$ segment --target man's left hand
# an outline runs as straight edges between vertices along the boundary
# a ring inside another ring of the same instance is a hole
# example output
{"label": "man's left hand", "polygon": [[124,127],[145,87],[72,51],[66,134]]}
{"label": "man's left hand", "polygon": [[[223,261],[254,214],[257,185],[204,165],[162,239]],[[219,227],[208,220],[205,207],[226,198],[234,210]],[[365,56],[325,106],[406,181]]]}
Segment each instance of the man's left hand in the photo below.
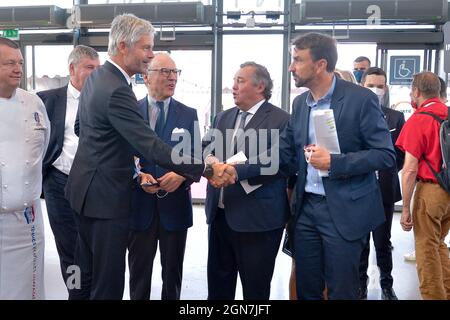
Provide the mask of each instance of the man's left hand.
{"label": "man's left hand", "polygon": [[174,191],[179,188],[179,186],[187,179],[182,176],[179,175],[174,172],[169,172],[157,179],[159,183],[161,188],[169,193]]}
{"label": "man's left hand", "polygon": [[328,170],[330,169],[331,161],[331,157],[330,152],[326,149],[322,147],[316,146],[310,146],[309,149],[313,153],[310,153],[309,159],[310,163],[315,169],[320,170]]}

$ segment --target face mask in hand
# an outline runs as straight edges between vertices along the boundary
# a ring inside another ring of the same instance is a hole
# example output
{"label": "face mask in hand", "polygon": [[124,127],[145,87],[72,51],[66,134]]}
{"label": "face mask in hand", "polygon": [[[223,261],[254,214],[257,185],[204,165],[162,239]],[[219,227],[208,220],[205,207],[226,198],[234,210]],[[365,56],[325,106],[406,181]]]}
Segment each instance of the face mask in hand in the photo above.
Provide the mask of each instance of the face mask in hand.
{"label": "face mask in hand", "polygon": [[385,91],[386,90],[374,87],[369,87],[368,89],[375,93],[377,95],[380,106],[383,106]]}
{"label": "face mask in hand", "polygon": [[357,82],[360,83],[363,75],[364,73],[364,71],[362,70],[353,70],[353,73]]}

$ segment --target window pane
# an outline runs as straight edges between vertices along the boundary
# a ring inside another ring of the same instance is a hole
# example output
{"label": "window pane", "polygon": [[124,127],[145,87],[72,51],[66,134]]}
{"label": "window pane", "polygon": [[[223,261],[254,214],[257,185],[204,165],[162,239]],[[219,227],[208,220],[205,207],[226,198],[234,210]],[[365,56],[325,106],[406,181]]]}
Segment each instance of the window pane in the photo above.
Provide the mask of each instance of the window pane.
{"label": "window pane", "polygon": [[67,60],[69,55],[73,48],[73,45],[60,45],[58,46],[55,45],[51,46],[35,46],[35,73],[34,84],[33,81],[32,58],[32,46],[27,46],[26,49],[27,77],[27,89],[37,92],[39,91],[51,89],[63,86],[68,83],[69,76],[69,72]]}
{"label": "window pane", "polygon": [[[118,4],[139,3],[167,3],[186,2],[193,2],[193,0],[88,0],[89,5],[90,4]],[[195,1],[200,1],[205,5],[210,5],[212,4],[212,0],[197,0]]]}
{"label": "window pane", "polygon": [[17,0],[13,1],[5,0],[0,0],[0,6],[30,6],[51,5],[55,5],[62,8],[71,8],[73,5],[73,0]]}
{"label": "window pane", "polygon": [[[266,67],[270,74],[273,81],[273,86],[272,97],[269,101],[276,106],[281,108],[281,95],[282,73],[283,73],[282,66],[283,40],[281,35],[225,35],[223,42],[223,69],[222,74],[223,88],[222,92],[223,106],[224,110],[235,107],[232,93],[233,79],[241,64],[247,61],[253,61]],[[266,51],[261,49],[266,47]]]}
{"label": "window pane", "polygon": [[234,11],[252,11],[250,10],[259,11],[264,11],[268,10],[272,11],[275,10],[282,11],[284,6],[284,0],[229,0],[224,2],[224,7],[223,5],[224,12],[229,11],[227,10]]}

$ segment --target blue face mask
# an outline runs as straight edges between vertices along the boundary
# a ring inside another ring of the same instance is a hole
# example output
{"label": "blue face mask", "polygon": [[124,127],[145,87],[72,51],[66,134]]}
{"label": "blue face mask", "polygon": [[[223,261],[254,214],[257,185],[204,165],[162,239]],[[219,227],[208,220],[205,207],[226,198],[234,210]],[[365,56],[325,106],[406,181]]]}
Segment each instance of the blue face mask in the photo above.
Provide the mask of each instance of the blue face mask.
{"label": "blue face mask", "polygon": [[353,73],[357,82],[360,83],[363,75],[364,73],[364,71],[362,70],[353,70]]}

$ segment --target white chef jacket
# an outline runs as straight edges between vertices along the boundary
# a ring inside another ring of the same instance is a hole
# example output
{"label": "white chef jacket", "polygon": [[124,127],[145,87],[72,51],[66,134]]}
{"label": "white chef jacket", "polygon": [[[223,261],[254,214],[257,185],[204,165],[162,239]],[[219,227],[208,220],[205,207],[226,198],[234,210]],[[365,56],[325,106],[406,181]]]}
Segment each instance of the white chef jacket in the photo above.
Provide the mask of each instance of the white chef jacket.
{"label": "white chef jacket", "polygon": [[44,260],[45,240],[40,199],[42,180],[42,162],[48,145],[50,132],[50,125],[44,105],[38,97],[21,89],[17,89],[10,99],[0,98],[0,265],[0,299],[45,299],[44,280]]}
{"label": "white chef jacket", "polygon": [[29,206],[33,200],[39,199],[42,187],[42,162],[49,142],[50,130],[50,123],[43,102],[35,95],[18,88],[10,99],[0,98],[0,209],[0,213],[7,212],[20,211]]}

